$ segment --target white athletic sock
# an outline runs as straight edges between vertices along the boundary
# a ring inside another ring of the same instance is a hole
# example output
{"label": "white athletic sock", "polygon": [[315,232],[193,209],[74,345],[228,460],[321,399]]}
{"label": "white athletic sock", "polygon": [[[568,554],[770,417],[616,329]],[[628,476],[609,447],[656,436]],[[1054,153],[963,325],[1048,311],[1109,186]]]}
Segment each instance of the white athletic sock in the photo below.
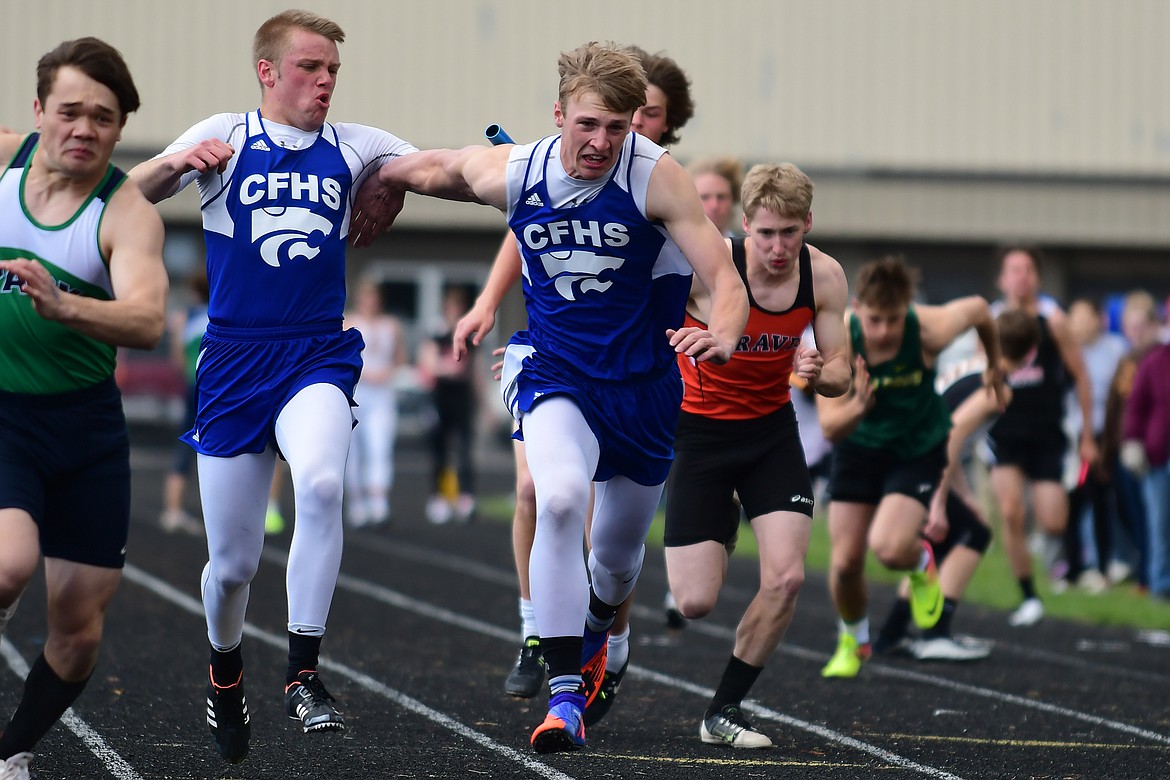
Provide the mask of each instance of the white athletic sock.
{"label": "white athletic sock", "polygon": [[532,636],[540,636],[537,626],[534,607],[530,599],[519,598],[519,612],[522,624],[521,639],[523,641]]}
{"label": "white athletic sock", "polygon": [[843,620],[839,620],[840,632],[853,636],[860,646],[870,642],[870,631],[868,617],[864,617],[854,623],[848,623]]}
{"label": "white athletic sock", "polygon": [[620,634],[611,633],[608,639],[608,646],[606,667],[607,671],[618,672],[627,661],[629,657],[629,645],[630,629],[628,625]]}

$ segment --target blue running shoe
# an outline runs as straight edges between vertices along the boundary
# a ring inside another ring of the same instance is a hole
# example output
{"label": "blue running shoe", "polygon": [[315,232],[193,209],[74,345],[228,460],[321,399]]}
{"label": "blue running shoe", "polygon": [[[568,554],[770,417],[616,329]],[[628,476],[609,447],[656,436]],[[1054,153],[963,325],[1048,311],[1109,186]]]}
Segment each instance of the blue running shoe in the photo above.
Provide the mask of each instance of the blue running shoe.
{"label": "blue running shoe", "polygon": [[585,729],[582,719],[583,705],[583,696],[579,694],[556,694],[550,700],[550,709],[543,723],[534,730],[530,742],[537,753],[569,752],[583,748],[586,744]]}

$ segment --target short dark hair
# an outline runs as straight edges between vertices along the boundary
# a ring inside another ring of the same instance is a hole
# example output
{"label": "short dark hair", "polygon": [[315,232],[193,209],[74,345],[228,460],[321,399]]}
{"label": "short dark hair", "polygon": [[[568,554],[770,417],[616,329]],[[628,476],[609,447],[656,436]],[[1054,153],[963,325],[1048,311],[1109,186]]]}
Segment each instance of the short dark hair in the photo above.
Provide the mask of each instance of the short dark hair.
{"label": "short dark hair", "polygon": [[1001,313],[996,319],[1001,351],[1005,358],[1014,363],[1022,362],[1031,350],[1036,347],[1040,339],[1040,327],[1037,318],[1023,309],[1008,309]]}
{"label": "short dark hair", "polygon": [[648,83],[659,88],[666,98],[666,129],[658,142],[663,148],[675,144],[680,140],[679,132],[694,115],[695,107],[690,89],[691,85],[690,79],[676,61],[662,52],[651,54],[636,45],[630,45],[625,48],[639,59]]}
{"label": "short dark hair", "polygon": [[878,309],[890,309],[909,304],[913,301],[918,278],[918,270],[907,265],[900,255],[890,255],[867,263],[859,269],[856,297],[860,303]]}
{"label": "short dark hair", "polygon": [[1020,252],[1028,256],[1032,261],[1037,276],[1041,276],[1045,258],[1042,251],[1037,246],[1014,244],[1000,246],[996,251],[995,256],[996,263],[1000,271],[1002,271],[1004,261],[1009,254],[1016,252]]}
{"label": "short dark hair", "polygon": [[76,68],[90,78],[104,85],[113,92],[118,101],[123,124],[129,114],[137,110],[140,105],[139,95],[128,67],[120,52],[109,44],[95,37],[84,37],[59,44],[56,48],[42,56],[37,65],[37,95],[42,107],[46,103],[59,69],[66,66]]}

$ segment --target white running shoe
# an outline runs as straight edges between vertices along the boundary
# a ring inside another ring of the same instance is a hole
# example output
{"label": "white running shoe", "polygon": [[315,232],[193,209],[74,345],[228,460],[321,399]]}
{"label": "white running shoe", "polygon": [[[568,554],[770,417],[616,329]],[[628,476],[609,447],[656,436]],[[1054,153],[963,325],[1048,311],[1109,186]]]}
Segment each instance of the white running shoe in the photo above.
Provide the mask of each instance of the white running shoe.
{"label": "white running shoe", "polygon": [[919,639],[913,643],[912,652],[916,659],[922,661],[953,661],[958,662],[979,660],[987,657],[990,652],[990,647],[986,646],[979,647],[961,643],[950,637],[937,637],[928,639]]}
{"label": "white running shoe", "polygon": [[1008,621],[1009,625],[1016,627],[1030,626],[1035,624],[1043,618],[1045,612],[1042,602],[1037,598],[1033,597],[1024,600],[1022,604],[1008,617]]}
{"label": "white running shoe", "polygon": [[435,495],[428,499],[426,506],[426,516],[429,522],[436,525],[442,525],[451,521],[454,513],[454,510],[450,503],[441,495]]}
{"label": "white running shoe", "polygon": [[735,748],[759,749],[772,747],[772,742],[768,737],[755,730],[749,722],[744,718],[736,705],[725,705],[720,712],[702,721],[700,728],[700,736],[703,743],[725,745]]}

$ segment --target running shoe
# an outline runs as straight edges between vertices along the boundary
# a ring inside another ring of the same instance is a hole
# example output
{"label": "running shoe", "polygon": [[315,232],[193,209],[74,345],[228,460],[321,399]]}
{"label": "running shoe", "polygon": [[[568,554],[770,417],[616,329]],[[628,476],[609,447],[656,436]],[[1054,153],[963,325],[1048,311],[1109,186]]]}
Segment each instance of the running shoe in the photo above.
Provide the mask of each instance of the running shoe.
{"label": "running shoe", "polygon": [[872,651],[870,643],[859,644],[856,638],[846,633],[841,633],[836,651],[821,672],[822,677],[829,678],[854,678],[859,674],[862,664],[870,658]]}
{"label": "running shoe", "polygon": [[536,695],[540,690],[545,678],[546,668],[541,650],[539,637],[531,636],[525,640],[516,663],[507,675],[504,685],[505,692],[512,696],[520,698],[530,698]]}
{"label": "running shoe", "polygon": [[1042,602],[1037,598],[1033,597],[1024,600],[1020,606],[1008,617],[1008,624],[1015,627],[1021,627],[1034,625],[1042,619],[1045,611]]}
{"label": "running shoe", "polygon": [[987,657],[990,653],[990,646],[978,646],[962,643],[949,636],[936,637],[919,639],[912,644],[911,652],[916,659],[922,661],[951,661],[958,662],[980,660]]}
{"label": "running shoe", "polygon": [[29,768],[29,764],[34,756],[31,752],[20,752],[8,758],[0,761],[0,780],[30,780],[31,776]]}
{"label": "running shoe", "polygon": [[915,638],[906,632],[892,633],[879,632],[878,636],[872,643],[872,653],[878,655],[901,656],[908,656],[912,654]]}
{"label": "running shoe", "polygon": [[585,727],[582,721],[582,712],[583,696],[579,694],[559,694],[552,697],[550,709],[543,723],[536,728],[532,734],[530,742],[537,753],[566,752],[581,749],[586,745]]}
{"label": "running shoe", "polygon": [[286,713],[290,719],[301,722],[304,733],[328,730],[344,731],[346,722],[341,714],[333,705],[335,699],[325,688],[316,671],[308,670],[300,673],[295,681],[286,686],[285,693]]}
{"label": "running shoe", "polygon": [[703,743],[725,745],[735,748],[749,748],[758,749],[771,747],[772,743],[770,739],[753,728],[751,724],[743,717],[740,709],[736,704],[726,705],[717,713],[703,719],[700,729],[700,736]]}
{"label": "running shoe", "polygon": [[598,694],[591,702],[587,703],[583,716],[584,724],[587,728],[591,728],[607,714],[614,702],[629,664],[628,658],[619,670],[612,672],[606,669]]}
{"label": "running shoe", "polygon": [[932,549],[928,542],[923,541],[922,546],[928,556],[928,563],[924,570],[911,572],[909,576],[911,613],[915,624],[921,629],[929,629],[936,625],[942,614],[944,600]]}
{"label": "running shoe", "polygon": [[586,627],[583,633],[582,657],[581,666],[582,682],[586,699],[584,709],[588,709],[600,692],[605,672],[608,650],[608,641],[609,631],[598,632],[590,630]]}
{"label": "running shoe", "polygon": [[243,761],[248,752],[251,729],[248,707],[242,685],[242,673],[235,683],[225,686],[217,685],[209,671],[209,680],[207,688],[207,722],[218,752],[227,761],[234,764]]}

